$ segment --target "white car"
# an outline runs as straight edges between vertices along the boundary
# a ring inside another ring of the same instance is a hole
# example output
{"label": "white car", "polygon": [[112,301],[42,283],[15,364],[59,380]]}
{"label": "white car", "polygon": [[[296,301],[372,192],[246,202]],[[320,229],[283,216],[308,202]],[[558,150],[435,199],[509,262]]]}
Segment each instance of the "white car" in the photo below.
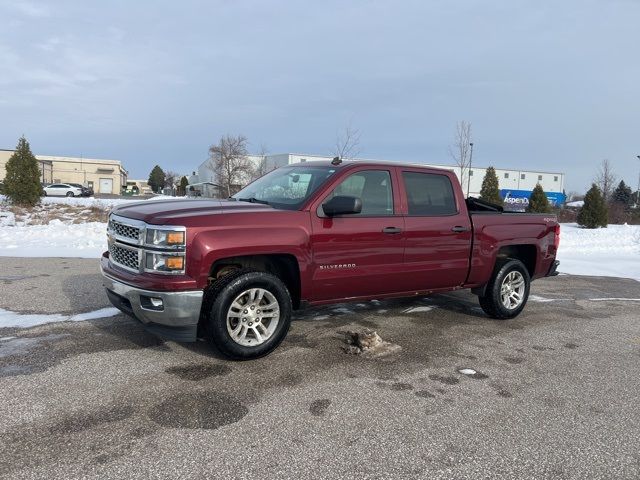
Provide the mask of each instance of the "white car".
{"label": "white car", "polygon": [[64,196],[68,197],[81,196],[82,194],[82,189],[68,184],[59,183],[50,185],[43,188],[44,194],[46,196]]}

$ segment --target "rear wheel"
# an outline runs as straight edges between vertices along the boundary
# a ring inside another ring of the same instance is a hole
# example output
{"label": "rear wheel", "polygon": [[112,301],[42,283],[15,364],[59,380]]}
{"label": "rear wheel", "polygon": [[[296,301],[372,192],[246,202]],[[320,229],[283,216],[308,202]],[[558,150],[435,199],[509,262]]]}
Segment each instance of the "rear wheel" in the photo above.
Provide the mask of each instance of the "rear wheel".
{"label": "rear wheel", "polygon": [[491,317],[498,319],[507,319],[516,317],[524,309],[529,295],[530,287],[530,276],[525,266],[521,261],[513,259],[509,259],[497,266],[491,279],[488,284],[484,295],[479,297],[479,302],[484,312]]}
{"label": "rear wheel", "polygon": [[204,308],[205,319],[209,340],[225,355],[234,359],[252,359],[266,355],[275,349],[285,337],[290,325],[292,308],[290,295],[284,283],[277,277],[269,273],[246,269],[242,269],[230,273],[215,282],[206,293]]}

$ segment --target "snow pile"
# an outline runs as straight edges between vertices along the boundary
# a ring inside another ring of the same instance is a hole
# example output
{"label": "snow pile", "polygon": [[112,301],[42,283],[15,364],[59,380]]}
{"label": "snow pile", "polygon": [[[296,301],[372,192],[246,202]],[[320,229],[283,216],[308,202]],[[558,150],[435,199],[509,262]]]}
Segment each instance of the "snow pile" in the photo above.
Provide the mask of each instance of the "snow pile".
{"label": "snow pile", "polygon": [[104,308],[99,310],[75,315],[53,314],[25,314],[15,313],[4,309],[0,309],[0,328],[28,328],[49,323],[63,322],[67,321],[74,322],[91,320],[112,317],[121,313],[117,308]]}
{"label": "snow pile", "polygon": [[579,201],[568,202],[564,205],[567,207],[580,208],[584,206],[584,202],[583,200],[579,200]]}
{"label": "snow pile", "polygon": [[0,211],[0,227],[16,226],[15,225],[16,221],[15,220],[15,215],[11,212],[6,212]]}
{"label": "snow pile", "polygon": [[640,280],[640,225],[610,225],[606,228],[594,229],[583,229],[574,224],[561,224],[560,247],[557,257],[560,262],[559,272],[578,275],[611,276]]}
{"label": "snow pile", "polygon": [[0,227],[0,256],[29,257],[66,257],[99,258],[107,248],[106,235],[106,223],[94,222],[75,224],[67,224],[58,219],[53,219],[46,225],[20,225],[11,227],[7,226]]}

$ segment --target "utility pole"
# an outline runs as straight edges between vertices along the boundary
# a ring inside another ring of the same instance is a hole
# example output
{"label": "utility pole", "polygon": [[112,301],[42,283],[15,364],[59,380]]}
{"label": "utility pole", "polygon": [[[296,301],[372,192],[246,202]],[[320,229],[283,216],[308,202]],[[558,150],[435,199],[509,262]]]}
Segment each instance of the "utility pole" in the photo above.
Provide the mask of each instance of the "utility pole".
{"label": "utility pole", "polygon": [[469,146],[470,144],[470,158],[469,165],[467,193],[467,197],[469,197],[470,193],[470,183],[472,163],[473,151],[473,147],[474,143],[470,141]]}

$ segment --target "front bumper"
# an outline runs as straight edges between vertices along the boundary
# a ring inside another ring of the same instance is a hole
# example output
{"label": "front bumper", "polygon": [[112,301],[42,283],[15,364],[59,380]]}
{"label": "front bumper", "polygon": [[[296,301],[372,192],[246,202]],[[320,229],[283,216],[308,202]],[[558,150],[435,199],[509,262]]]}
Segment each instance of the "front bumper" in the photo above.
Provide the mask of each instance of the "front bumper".
{"label": "front bumper", "polygon": [[121,311],[141,322],[146,330],[160,337],[181,342],[191,342],[196,341],[203,296],[203,291],[191,291],[168,292],[144,290],[122,282],[108,275],[103,271],[103,283],[112,304]]}

